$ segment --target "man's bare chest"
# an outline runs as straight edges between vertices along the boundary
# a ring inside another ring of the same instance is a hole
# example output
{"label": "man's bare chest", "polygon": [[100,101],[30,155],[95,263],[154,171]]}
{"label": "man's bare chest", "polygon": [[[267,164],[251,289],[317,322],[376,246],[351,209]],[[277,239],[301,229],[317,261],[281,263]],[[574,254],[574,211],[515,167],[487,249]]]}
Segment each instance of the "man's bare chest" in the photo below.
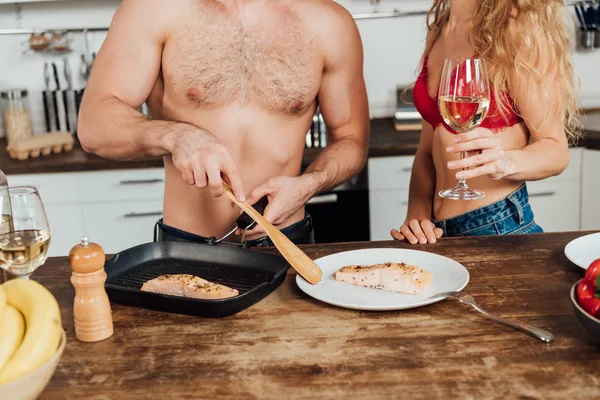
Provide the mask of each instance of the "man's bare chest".
{"label": "man's bare chest", "polygon": [[215,17],[187,24],[170,35],[163,52],[163,75],[166,90],[196,107],[208,109],[235,102],[259,104],[272,112],[290,115],[301,114],[312,105],[319,89],[323,65],[322,57],[317,41],[305,31],[299,21],[285,25],[280,22],[274,24],[267,21],[261,26],[245,27],[233,19]]}

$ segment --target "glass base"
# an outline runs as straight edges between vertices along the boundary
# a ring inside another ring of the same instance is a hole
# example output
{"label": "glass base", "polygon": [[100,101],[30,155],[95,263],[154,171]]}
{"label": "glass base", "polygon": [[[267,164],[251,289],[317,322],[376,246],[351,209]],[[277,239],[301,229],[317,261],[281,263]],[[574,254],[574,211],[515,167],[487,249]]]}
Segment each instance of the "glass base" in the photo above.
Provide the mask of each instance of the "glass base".
{"label": "glass base", "polygon": [[439,196],[446,199],[457,200],[475,200],[483,198],[486,194],[483,192],[478,190],[472,189],[467,185],[465,181],[460,181],[455,188],[443,190],[439,192]]}

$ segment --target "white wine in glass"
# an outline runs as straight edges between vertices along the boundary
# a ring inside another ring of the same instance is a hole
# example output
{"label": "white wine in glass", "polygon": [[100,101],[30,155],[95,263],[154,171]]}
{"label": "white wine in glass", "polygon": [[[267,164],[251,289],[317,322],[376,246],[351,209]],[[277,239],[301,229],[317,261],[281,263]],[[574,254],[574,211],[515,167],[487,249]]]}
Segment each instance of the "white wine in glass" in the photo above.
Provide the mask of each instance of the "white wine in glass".
{"label": "white wine in glass", "polygon": [[[452,128],[454,134],[461,134],[472,130],[478,127],[486,117],[489,109],[490,97],[489,82],[484,60],[476,58],[472,59],[450,58],[445,61],[444,67],[441,78],[438,96],[438,102],[440,113],[446,125]],[[455,200],[475,200],[485,197],[484,192],[470,188],[464,179],[461,179],[454,188],[440,191],[439,196],[443,198]],[[461,161],[466,156],[465,152],[461,152]]]}
{"label": "white wine in glass", "polygon": [[0,259],[3,263],[2,267],[16,276],[28,279],[30,275],[46,261],[51,235],[44,208],[40,197],[36,189],[31,187],[10,187],[9,191],[12,208],[13,224],[14,231],[0,234]]}

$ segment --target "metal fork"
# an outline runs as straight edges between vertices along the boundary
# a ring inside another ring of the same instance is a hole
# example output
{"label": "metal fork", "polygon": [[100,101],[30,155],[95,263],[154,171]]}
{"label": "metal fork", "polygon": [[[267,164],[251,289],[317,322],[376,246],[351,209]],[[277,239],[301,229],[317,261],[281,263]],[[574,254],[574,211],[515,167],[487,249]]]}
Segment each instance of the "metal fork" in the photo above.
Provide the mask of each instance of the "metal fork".
{"label": "metal fork", "polygon": [[549,343],[554,340],[554,335],[546,331],[521,322],[508,320],[489,313],[480,307],[472,296],[462,292],[443,292],[430,296],[429,299],[439,298],[441,297],[454,299],[462,303],[473,306],[476,310],[490,318],[500,323],[507,325],[523,332],[539,339],[544,342]]}

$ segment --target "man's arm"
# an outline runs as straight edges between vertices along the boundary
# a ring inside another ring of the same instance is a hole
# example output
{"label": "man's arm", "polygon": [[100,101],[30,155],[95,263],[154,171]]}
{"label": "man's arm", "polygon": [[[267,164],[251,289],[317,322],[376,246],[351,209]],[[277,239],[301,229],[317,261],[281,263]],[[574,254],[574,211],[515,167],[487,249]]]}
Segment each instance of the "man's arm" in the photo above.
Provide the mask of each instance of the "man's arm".
{"label": "man's arm", "polygon": [[85,150],[107,158],[128,160],[146,157],[155,157],[172,154],[174,163],[187,183],[203,188],[209,185],[216,196],[222,194],[221,170],[225,173],[237,197],[244,198],[243,189],[234,164],[226,149],[211,133],[190,124],[167,121],[148,120],[137,110],[148,98],[156,83],[160,72],[163,47],[168,35],[169,14],[174,7],[165,7],[166,2],[158,0],[124,0],[113,19],[107,38],[98,54],[82,101],[78,134],[80,142]]}
{"label": "man's arm", "polygon": [[304,177],[308,182],[309,198],[320,192],[334,188],[360,172],[365,165],[368,152],[370,128],[368,102],[363,72],[363,52],[361,39],[354,20],[350,14],[341,6],[333,3],[334,11],[327,26],[327,32],[322,37],[322,42],[325,53],[325,63],[321,85],[318,97],[320,108],[328,130],[328,145],[306,171]]}
{"label": "man's arm", "polygon": [[125,0],[116,12],[106,39],[99,52],[82,101],[78,135],[84,149],[107,158],[124,159],[133,159],[150,156],[161,156],[169,153],[167,136],[174,131],[192,128],[181,124],[159,121],[149,121],[137,110],[148,97],[156,82],[161,67],[161,54],[165,38],[165,20],[156,10],[157,4],[150,4],[144,8],[145,0]]}

